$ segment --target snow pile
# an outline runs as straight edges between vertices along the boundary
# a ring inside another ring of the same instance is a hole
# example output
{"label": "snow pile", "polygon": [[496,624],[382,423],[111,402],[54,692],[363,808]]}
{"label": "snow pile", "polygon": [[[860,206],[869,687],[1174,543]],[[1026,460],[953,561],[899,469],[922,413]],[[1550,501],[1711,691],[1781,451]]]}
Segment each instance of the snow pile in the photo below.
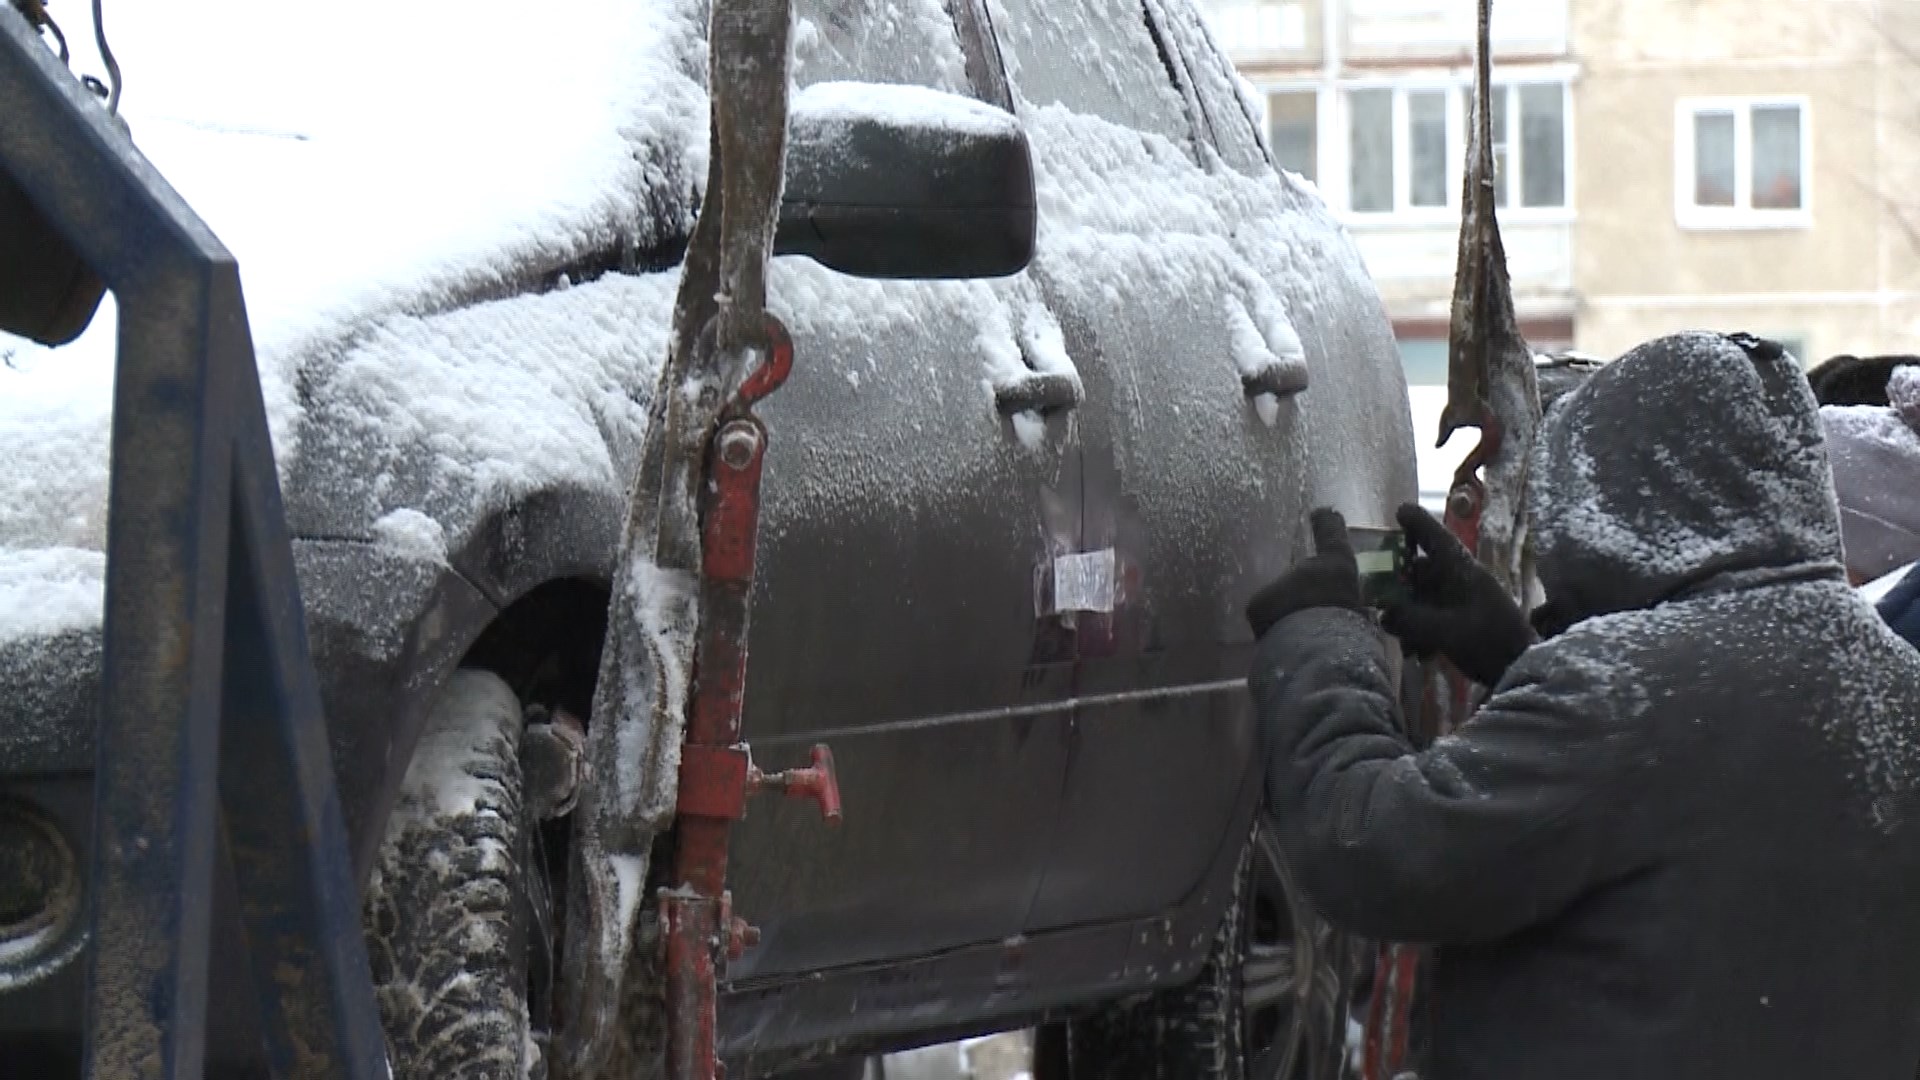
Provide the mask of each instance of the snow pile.
{"label": "snow pile", "polygon": [[409,508],[401,508],[382,517],[374,523],[373,529],[376,539],[392,553],[422,561],[445,562],[447,557],[445,532],[440,523],[420,512]]}
{"label": "snow pile", "polygon": [[65,547],[54,547],[36,550],[0,550],[0,642],[30,633],[49,634],[96,625],[102,616],[105,557],[101,552]]}
{"label": "snow pile", "polygon": [[470,526],[523,493],[559,486],[622,492],[646,422],[647,404],[666,350],[667,320],[676,279],[672,272],[639,276],[611,275],[564,290],[491,302],[430,316],[398,316],[379,322],[335,355],[313,365],[308,377],[314,389],[302,458],[292,466],[289,505],[296,529],[310,533],[337,528],[340,521],[375,521],[400,508],[414,509],[442,524],[446,544],[456,545]]}

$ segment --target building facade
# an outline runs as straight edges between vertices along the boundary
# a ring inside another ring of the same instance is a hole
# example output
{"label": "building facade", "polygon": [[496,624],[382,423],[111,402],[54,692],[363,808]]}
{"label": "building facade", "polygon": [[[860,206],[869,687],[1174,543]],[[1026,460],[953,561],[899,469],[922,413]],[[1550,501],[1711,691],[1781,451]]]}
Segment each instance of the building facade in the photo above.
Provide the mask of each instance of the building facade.
{"label": "building facade", "polygon": [[[1901,90],[1920,74],[1920,2],[1886,0],[1494,0],[1494,128],[1502,227],[1522,328],[1538,349],[1573,347],[1605,356],[1663,332],[1687,328],[1743,329],[1783,339],[1801,357],[1920,349],[1920,109]],[[1474,35],[1475,0],[1202,0],[1216,32],[1256,92],[1277,160],[1315,183],[1352,232],[1380,288],[1415,386],[1443,380],[1446,314],[1455,262]]]}
{"label": "building facade", "polygon": [[1920,146],[1920,110],[1911,91],[1920,23],[1911,0],[1778,0],[1760,5],[1733,0],[1574,0],[1573,27],[1581,71],[1575,103],[1584,119],[1575,168],[1590,197],[1579,206],[1575,280],[1580,296],[1577,341],[1590,351],[1608,356],[1664,330],[1684,328],[1744,329],[1781,340],[1809,363],[1837,353],[1920,351],[1920,280],[1912,222],[1920,221],[1915,165]]}

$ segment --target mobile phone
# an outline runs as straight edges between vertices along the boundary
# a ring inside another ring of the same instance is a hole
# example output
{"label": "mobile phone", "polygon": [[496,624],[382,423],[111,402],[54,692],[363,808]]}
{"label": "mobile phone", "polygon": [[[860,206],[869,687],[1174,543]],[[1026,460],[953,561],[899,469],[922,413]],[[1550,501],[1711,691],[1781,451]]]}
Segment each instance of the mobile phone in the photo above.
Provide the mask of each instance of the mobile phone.
{"label": "mobile phone", "polygon": [[1382,610],[1404,599],[1407,594],[1406,568],[1407,564],[1407,551],[1405,535],[1401,530],[1369,527],[1349,527],[1349,533],[1355,550],[1361,581],[1362,598],[1368,607]]}

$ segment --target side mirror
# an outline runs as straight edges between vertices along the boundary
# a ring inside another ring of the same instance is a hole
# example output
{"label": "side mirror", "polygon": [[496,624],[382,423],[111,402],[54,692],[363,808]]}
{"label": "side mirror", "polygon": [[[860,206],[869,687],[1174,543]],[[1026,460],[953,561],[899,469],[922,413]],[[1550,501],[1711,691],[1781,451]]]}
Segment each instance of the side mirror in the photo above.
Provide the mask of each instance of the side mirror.
{"label": "side mirror", "polygon": [[794,96],[790,111],[785,187],[775,242],[775,254],[802,254],[834,270],[858,277],[936,279],[999,277],[1017,273],[1028,265],[1034,248],[1037,210],[1029,143],[1014,115],[976,100],[916,86],[829,82],[812,85]]}

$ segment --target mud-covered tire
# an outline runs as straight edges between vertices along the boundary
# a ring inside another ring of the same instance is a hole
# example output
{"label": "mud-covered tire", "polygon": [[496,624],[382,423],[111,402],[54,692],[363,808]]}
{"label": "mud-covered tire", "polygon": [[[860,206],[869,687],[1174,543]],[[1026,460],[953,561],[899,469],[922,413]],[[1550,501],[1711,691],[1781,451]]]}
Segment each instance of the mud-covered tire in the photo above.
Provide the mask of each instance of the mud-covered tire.
{"label": "mud-covered tire", "polygon": [[365,910],[368,944],[395,1080],[520,1080],[544,1075],[528,1030],[528,912],[522,872],[527,862],[518,745],[523,723],[522,707],[505,681],[486,671],[459,671],[439,697],[412,758],[369,884]]}
{"label": "mud-covered tire", "polygon": [[1314,914],[1294,884],[1272,828],[1263,815],[1257,821],[1241,855],[1235,898],[1215,937],[1199,977],[1190,984],[1103,1006],[1045,1034],[1057,1042],[1052,1053],[1036,1056],[1035,1080],[1338,1080],[1343,1070],[1350,960],[1345,942]]}

